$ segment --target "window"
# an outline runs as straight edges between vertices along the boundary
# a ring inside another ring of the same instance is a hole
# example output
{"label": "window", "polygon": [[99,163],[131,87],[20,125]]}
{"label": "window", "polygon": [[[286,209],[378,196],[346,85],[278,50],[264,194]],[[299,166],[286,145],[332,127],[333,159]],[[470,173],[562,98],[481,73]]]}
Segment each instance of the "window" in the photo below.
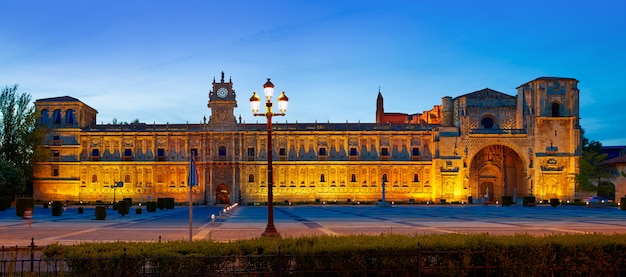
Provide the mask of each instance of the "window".
{"label": "window", "polygon": [[388,157],[389,155],[389,149],[387,147],[383,147],[382,149],[381,147],[381,156]]}
{"label": "window", "polygon": [[220,146],[218,150],[218,155],[221,157],[225,157],[226,155],[226,147],[224,146]]}
{"label": "window", "polygon": [[161,148],[157,149],[157,160],[161,161],[164,160],[165,160],[165,149]]}
{"label": "window", "polygon": [[282,156],[286,156],[286,148],[282,147],[279,149],[279,155]]}
{"label": "window", "polygon": [[557,117],[560,116],[560,107],[559,103],[552,103],[552,115],[553,117]]}
{"label": "window", "polygon": [[131,178],[130,174],[126,174],[124,177],[124,183],[128,183],[127,184],[131,183]]}
{"label": "window", "polygon": [[248,148],[247,153],[247,160],[250,161],[254,161],[255,159],[255,148]]}
{"label": "window", "polygon": [[412,149],[412,156],[420,156],[420,153],[419,148],[415,147],[413,148]]}
{"label": "window", "polygon": [[91,156],[91,160],[99,160],[100,158],[100,156],[99,149],[92,149]]}
{"label": "window", "polygon": [[96,174],[93,174],[91,180],[92,183],[94,183],[98,182],[98,178]]}
{"label": "window", "polygon": [[414,174],[413,178],[413,182],[419,182],[419,179],[418,174]]}
{"label": "window", "polygon": [[55,110],[53,113],[53,123],[56,124],[61,124],[61,111],[59,110]]}
{"label": "window", "polygon": [[58,167],[54,166],[53,168],[52,166],[52,176],[59,176],[59,171]]}
{"label": "window", "polygon": [[327,154],[326,148],[324,147],[320,147],[318,151],[318,155],[321,156],[326,156]]}
{"label": "window", "polygon": [[356,175],[357,174],[352,174],[351,177],[351,182],[357,182]]}
{"label": "window", "polygon": [[124,149],[123,160],[132,160],[132,149]]}
{"label": "window", "polygon": [[74,111],[70,109],[66,111],[66,123],[69,124],[75,124],[75,118]]}
{"label": "window", "polygon": [[198,149],[196,148],[192,148],[190,152],[190,154],[191,154],[195,157],[197,158],[198,156]]}
{"label": "window", "polygon": [[41,111],[41,124],[44,125],[48,124],[49,120],[49,111],[46,109],[45,109]]}
{"label": "window", "polygon": [[322,174],[320,176],[320,182],[325,182],[325,176],[326,175]]}
{"label": "window", "polygon": [[383,174],[382,176],[382,180],[383,182],[387,182],[388,181],[387,176],[387,174]]}
{"label": "window", "polygon": [[494,124],[494,122],[492,118],[486,117],[481,120],[481,124],[482,128],[487,129],[489,129],[493,128]]}
{"label": "window", "polygon": [[53,150],[52,149],[51,154],[52,161],[60,161],[60,152],[57,150]]}
{"label": "window", "polygon": [[248,182],[252,183],[253,182],[255,181],[254,175],[252,174],[251,173],[248,177]]}
{"label": "window", "polygon": [[349,156],[356,156],[358,155],[357,148],[353,147],[351,147],[349,151]]}

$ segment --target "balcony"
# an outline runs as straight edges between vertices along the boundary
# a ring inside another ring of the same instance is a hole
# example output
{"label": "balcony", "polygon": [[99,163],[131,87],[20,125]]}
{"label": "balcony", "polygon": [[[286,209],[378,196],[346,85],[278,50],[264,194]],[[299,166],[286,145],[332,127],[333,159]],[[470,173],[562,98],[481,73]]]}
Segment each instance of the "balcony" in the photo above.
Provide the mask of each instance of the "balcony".
{"label": "balcony", "polygon": [[526,134],[526,130],[524,129],[471,129],[470,132],[471,135],[521,135]]}

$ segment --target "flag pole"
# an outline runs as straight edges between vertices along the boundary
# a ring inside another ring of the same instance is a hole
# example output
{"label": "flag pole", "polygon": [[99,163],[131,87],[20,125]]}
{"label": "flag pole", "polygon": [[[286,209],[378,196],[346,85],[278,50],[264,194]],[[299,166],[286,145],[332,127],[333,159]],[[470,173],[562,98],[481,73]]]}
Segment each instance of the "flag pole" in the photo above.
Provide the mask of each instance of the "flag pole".
{"label": "flag pole", "polygon": [[189,192],[189,243],[192,243],[193,239],[193,212],[192,191],[193,187],[197,185],[197,172],[195,162],[195,154],[192,150],[190,157],[188,184]]}

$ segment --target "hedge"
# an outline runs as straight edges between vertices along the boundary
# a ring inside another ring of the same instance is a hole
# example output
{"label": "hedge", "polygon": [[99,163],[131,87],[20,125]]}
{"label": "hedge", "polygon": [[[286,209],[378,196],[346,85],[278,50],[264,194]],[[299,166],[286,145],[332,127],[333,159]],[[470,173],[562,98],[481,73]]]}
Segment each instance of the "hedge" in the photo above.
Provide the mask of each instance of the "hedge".
{"label": "hedge", "polygon": [[0,197],[0,211],[4,211],[9,208],[11,207],[11,200],[9,198],[5,197]]}
{"label": "hedge", "polygon": [[[274,262],[268,263],[270,257],[280,251],[282,264],[297,265],[297,270],[315,272],[348,272],[352,270],[364,270],[368,272],[380,270],[405,270],[414,269],[418,250],[424,253],[419,261],[421,265],[437,268],[438,276],[469,276],[472,265],[483,265],[492,266],[488,275],[501,276],[540,276],[552,271],[561,276],[618,276],[620,269],[626,268],[626,234],[601,235],[587,234],[537,236],[528,235],[498,236],[483,234],[474,235],[454,234],[412,236],[394,235],[367,236],[363,235],[339,236],[322,236],[291,238],[263,238],[222,243],[202,240],[193,242],[179,241],[162,243],[144,242],[83,243],[74,246],[55,244],[47,246],[42,252],[48,259],[66,259],[70,272],[82,274],[108,272],[120,264],[119,259],[125,250],[127,261],[127,275],[140,275],[142,266],[149,265],[160,275],[213,272],[230,264],[244,265],[271,270],[276,266]],[[402,277],[412,272],[399,272]]]}
{"label": "hedge", "polygon": [[25,209],[29,208],[34,209],[34,206],[35,202],[33,198],[29,197],[19,197],[17,198],[16,199],[16,215],[19,217],[23,217],[23,213]]}

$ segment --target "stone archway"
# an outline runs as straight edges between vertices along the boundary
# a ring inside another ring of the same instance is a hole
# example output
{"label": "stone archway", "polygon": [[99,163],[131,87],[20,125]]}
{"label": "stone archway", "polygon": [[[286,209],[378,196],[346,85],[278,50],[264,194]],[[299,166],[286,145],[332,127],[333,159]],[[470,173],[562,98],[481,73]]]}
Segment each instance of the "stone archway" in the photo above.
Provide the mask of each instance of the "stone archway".
{"label": "stone archway", "polygon": [[513,196],[518,199],[529,194],[529,186],[526,180],[524,163],[517,152],[509,147],[502,145],[491,145],[485,147],[476,154],[471,161],[469,175],[470,193],[473,198],[485,201],[499,201],[502,196]]}
{"label": "stone archway", "polygon": [[216,187],[216,204],[230,204],[230,191],[229,187],[225,184],[221,184]]}

